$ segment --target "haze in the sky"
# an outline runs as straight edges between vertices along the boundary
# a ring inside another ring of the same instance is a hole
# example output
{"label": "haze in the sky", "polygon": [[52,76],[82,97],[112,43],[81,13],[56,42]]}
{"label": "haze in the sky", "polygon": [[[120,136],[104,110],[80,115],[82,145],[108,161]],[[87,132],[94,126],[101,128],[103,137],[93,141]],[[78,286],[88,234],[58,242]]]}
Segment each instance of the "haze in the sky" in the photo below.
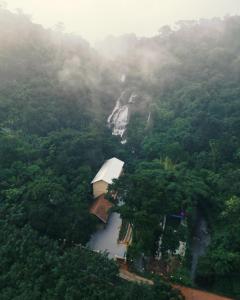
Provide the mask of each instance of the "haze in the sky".
{"label": "haze in the sky", "polygon": [[161,26],[168,24],[172,25],[179,20],[220,17],[228,15],[233,15],[240,14],[240,0],[6,0],[7,7],[12,10],[20,8],[26,13],[32,15],[33,21],[41,24],[47,27],[52,27],[59,22],[64,22],[66,32],[72,32],[80,34],[81,36],[91,42],[102,39],[109,35],[121,35],[127,33],[135,33],[139,36],[150,36],[156,34]]}

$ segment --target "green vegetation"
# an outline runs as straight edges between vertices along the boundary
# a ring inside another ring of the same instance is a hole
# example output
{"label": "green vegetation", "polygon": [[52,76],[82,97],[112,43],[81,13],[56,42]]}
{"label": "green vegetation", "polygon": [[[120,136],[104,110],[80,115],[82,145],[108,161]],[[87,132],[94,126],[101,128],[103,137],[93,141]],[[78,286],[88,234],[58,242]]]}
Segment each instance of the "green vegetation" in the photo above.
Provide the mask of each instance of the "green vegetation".
{"label": "green vegetation", "polygon": [[[134,230],[134,239],[131,253],[136,256],[142,253],[148,256],[155,255],[163,218],[165,214],[176,214],[183,210],[186,212],[188,227],[188,248],[190,248],[197,224],[197,217],[200,211],[207,221],[211,238],[211,243],[205,255],[200,259],[197,267],[196,282],[201,287],[230,295],[236,298],[240,297],[239,283],[240,253],[239,185],[240,165],[239,155],[240,143],[239,111],[240,107],[239,67],[240,44],[238,34],[240,27],[240,17],[228,17],[223,20],[218,19],[187,22],[180,22],[177,32],[165,27],[160,30],[159,36],[149,39],[140,40],[129,55],[129,61],[134,52],[138,54],[132,64],[129,77],[133,76],[133,70],[138,68],[138,82],[134,81],[140,94],[146,92],[151,101],[145,101],[145,109],[136,113],[131,119],[128,128],[128,142],[126,146],[128,153],[126,159],[128,168],[126,176],[118,184],[124,198],[125,204],[121,209],[122,216],[132,223]],[[169,248],[172,252],[179,244],[169,231],[163,243],[163,249]],[[150,112],[150,121],[146,122]]]}
{"label": "green vegetation", "polygon": [[1,270],[0,281],[1,299],[50,299],[90,299],[94,300],[103,299],[110,300],[121,299],[125,300],[136,299],[147,299],[151,300],[156,298],[164,300],[171,299],[183,299],[178,292],[174,290],[166,283],[157,281],[153,288],[148,286],[144,286],[123,281],[118,276],[118,266],[104,255],[100,255],[79,246],[65,248],[64,246],[53,240],[46,237],[40,237],[38,233],[32,230],[29,226],[25,226],[20,229],[13,225],[1,222],[0,233],[0,238]]}
{"label": "green vegetation", "polygon": [[[117,277],[118,267],[103,255],[93,253],[83,247],[96,228],[97,220],[87,212],[92,200],[90,181],[104,160],[115,155],[126,162],[125,175],[116,184],[124,205],[119,208],[124,220],[133,226],[133,243],[128,254],[135,257],[142,253],[149,257],[156,254],[163,216],[185,212],[188,226],[188,232],[174,231],[174,226],[169,226],[162,245],[163,255],[167,260],[169,252],[174,253],[182,237],[186,237],[189,253],[196,226],[199,210],[207,221],[211,237],[211,244],[197,266],[196,283],[201,287],[239,298],[240,264],[240,141],[239,137],[240,127],[239,115],[240,103],[239,72],[240,64],[239,17],[229,17],[223,20],[215,19],[196,22],[180,22],[178,30],[174,31],[167,27],[162,28],[157,36],[152,38],[138,39],[131,36],[124,41],[129,44],[128,51],[109,61],[105,60],[83,40],[77,36],[64,34],[59,31],[48,31],[33,23],[23,14],[13,14],[1,8],[0,13],[0,228],[0,252],[1,256],[0,289],[1,299],[110,299],[181,299],[178,294],[162,282],[150,287],[123,282]],[[122,145],[106,126],[106,120],[123,88],[135,90],[140,97],[132,106],[132,112],[127,131],[127,143]],[[189,261],[178,273],[188,282]],[[122,72],[126,72],[126,83],[121,85],[119,79]]]}
{"label": "green vegetation", "polygon": [[[56,32],[45,31],[41,26],[32,24],[24,14],[15,15],[1,8],[0,13],[0,169],[0,254],[1,258],[0,275],[0,298],[4,300],[71,299],[155,299],[156,295],[161,299],[181,299],[178,293],[163,283],[152,288],[122,281],[118,276],[118,266],[112,261],[108,260],[106,256],[91,252],[82,246],[88,241],[90,236],[96,229],[96,218],[92,217],[88,212],[92,199],[90,180],[104,160],[114,155],[120,155],[119,139],[112,136],[110,131],[105,126],[106,115],[114,103],[114,77],[99,62],[97,56],[81,38]],[[113,90],[109,91],[103,87],[111,85]]]}

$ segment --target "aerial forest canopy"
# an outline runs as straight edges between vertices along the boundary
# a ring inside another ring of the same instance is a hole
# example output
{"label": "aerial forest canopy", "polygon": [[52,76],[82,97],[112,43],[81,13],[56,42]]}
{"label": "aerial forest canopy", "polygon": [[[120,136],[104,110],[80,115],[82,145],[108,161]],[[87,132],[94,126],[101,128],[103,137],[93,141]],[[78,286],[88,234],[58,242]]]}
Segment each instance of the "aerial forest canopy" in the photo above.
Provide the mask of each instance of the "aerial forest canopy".
{"label": "aerial forest canopy", "polygon": [[[88,211],[93,200],[90,182],[105,159],[115,156],[126,162],[125,174],[116,184],[125,204],[119,209],[123,218],[133,225],[133,242],[128,255],[133,258],[142,253],[149,257],[155,254],[163,217],[184,210],[187,217],[187,246],[190,253],[198,211],[205,216],[212,239],[204,255],[198,261],[195,282],[198,286],[240,299],[240,91],[240,17],[186,22],[179,22],[176,31],[167,26],[160,29],[157,36],[150,38],[138,38],[134,35],[110,38],[93,49],[82,37],[63,33],[60,28],[49,30],[31,22],[28,16],[21,13],[15,14],[0,8],[0,258],[0,298],[5,300],[20,299],[182,299],[180,295],[163,282],[158,282],[152,287],[128,283],[120,280],[115,262],[107,259],[105,255],[94,253],[84,247],[99,223]],[[134,103],[126,134],[127,144],[121,144],[119,137],[113,136],[106,121],[123,89],[133,89],[140,99]],[[163,240],[163,254],[173,253],[178,246],[180,237],[174,239],[174,232],[170,230],[167,239]],[[126,78],[126,83],[120,80],[123,73]]]}

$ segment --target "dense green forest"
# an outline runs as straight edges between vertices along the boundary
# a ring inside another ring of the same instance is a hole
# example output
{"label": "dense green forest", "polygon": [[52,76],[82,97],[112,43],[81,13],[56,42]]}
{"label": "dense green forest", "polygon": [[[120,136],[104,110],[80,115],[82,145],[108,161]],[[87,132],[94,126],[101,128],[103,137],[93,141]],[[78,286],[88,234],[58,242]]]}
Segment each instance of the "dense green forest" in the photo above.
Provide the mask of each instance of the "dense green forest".
{"label": "dense green forest", "polygon": [[[171,30],[168,26],[161,28],[159,35],[153,38],[140,40],[134,47],[130,56],[136,53],[133,69],[138,70],[139,93],[143,87],[152,100],[145,105],[146,109],[138,112],[131,118],[128,128],[127,158],[129,169],[126,175],[118,184],[125,202],[121,210],[122,216],[133,224],[135,238],[131,250],[135,256],[140,253],[150,256],[156,252],[158,235],[161,230],[160,223],[165,215],[177,214],[183,209],[187,215],[188,230],[185,234],[189,252],[185,264],[190,270],[191,250],[199,211],[206,218],[211,238],[211,242],[204,256],[199,259],[195,283],[204,288],[227,294],[239,299],[240,295],[240,242],[239,193],[240,159],[239,155],[240,143],[240,121],[239,117],[240,103],[239,73],[240,43],[238,33],[240,29],[240,17],[227,17],[223,20],[217,19],[186,22],[179,22],[179,30]],[[181,239],[170,229],[163,243],[163,251],[169,250],[173,253]],[[147,122],[149,112],[151,117]]]}
{"label": "dense green forest", "polygon": [[[183,234],[187,242],[187,256],[184,262],[185,277],[190,281],[191,248],[199,211],[207,221],[211,242],[205,254],[198,260],[195,285],[240,299],[240,135],[240,42],[239,37],[240,17],[186,22],[179,22],[176,31],[167,26],[160,29],[159,34],[152,38],[137,38],[133,35],[112,39],[110,43],[124,46],[117,49],[109,58],[106,54],[109,40],[99,46],[99,52],[91,48],[86,41],[77,36],[63,33],[60,26],[53,30],[47,30],[34,23],[23,13],[14,14],[0,8],[0,252],[1,256],[0,273],[0,294],[2,299],[181,299],[177,292],[161,281],[156,283],[152,288],[124,282],[119,279],[117,265],[102,255],[90,252],[84,246],[96,228],[97,220],[87,212],[93,199],[90,183],[92,178],[105,159],[115,156],[126,162],[125,174],[116,184],[125,204],[120,208],[121,216],[133,225],[133,243],[129,250],[129,257],[135,258],[142,253],[149,257],[155,256],[163,217],[183,210],[186,215],[187,229],[177,237],[171,227],[163,242],[163,258],[167,259],[169,252],[174,253]],[[105,122],[123,88],[135,90],[141,100],[133,104],[133,110],[127,130],[127,144],[121,145],[119,137],[113,136]],[[119,79],[122,73],[126,74],[127,82],[121,85]]]}
{"label": "dense green forest", "polygon": [[105,125],[106,116],[115,101],[114,94],[118,88],[114,80],[114,75],[85,41],[76,36],[64,34],[58,30],[54,31],[46,30],[40,26],[32,23],[28,17],[22,14],[13,14],[1,8],[0,13],[0,197],[0,298],[8,300],[19,299],[148,299],[181,299],[177,292],[172,290],[170,286],[162,282],[157,282],[153,288],[123,281],[118,277],[118,268],[115,262],[108,260],[106,256],[94,253],[83,247],[96,229],[97,220],[89,214],[89,206],[92,202],[91,179],[104,160],[114,155],[120,155],[119,139],[111,135],[111,131]]}

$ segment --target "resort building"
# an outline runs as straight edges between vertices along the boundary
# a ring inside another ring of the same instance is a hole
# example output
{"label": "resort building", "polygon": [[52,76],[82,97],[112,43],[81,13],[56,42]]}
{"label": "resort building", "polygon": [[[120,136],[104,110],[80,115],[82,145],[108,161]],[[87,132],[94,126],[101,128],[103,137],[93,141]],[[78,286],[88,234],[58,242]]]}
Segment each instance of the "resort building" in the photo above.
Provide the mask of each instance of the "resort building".
{"label": "resort building", "polygon": [[122,173],[123,169],[124,162],[114,157],[106,161],[102,166],[92,181],[94,198],[96,198],[102,195],[107,193],[109,184],[113,184],[112,183],[114,179],[118,179]]}

